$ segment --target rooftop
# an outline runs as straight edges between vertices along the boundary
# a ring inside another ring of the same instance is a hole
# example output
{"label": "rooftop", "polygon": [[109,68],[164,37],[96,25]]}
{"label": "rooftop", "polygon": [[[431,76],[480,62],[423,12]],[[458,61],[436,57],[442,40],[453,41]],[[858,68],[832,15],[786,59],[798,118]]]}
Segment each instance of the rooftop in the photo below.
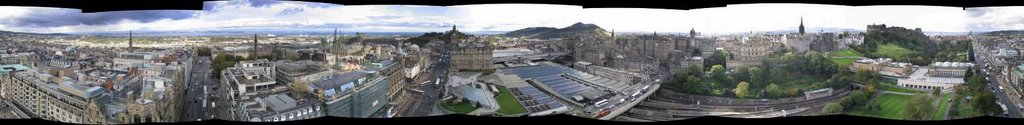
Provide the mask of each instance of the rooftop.
{"label": "rooftop", "polygon": [[296,106],[296,100],[286,95],[282,94],[276,94],[274,95],[270,95],[263,99],[263,103],[268,107],[274,111],[284,111],[288,109],[295,108]]}
{"label": "rooftop", "polygon": [[966,68],[970,67],[974,65],[973,63],[959,62],[935,62],[929,65],[934,68]]}
{"label": "rooftop", "polygon": [[23,71],[31,69],[32,68],[24,65],[18,64],[10,64],[8,65],[0,65],[0,74],[2,74],[13,71]]}
{"label": "rooftop", "polygon": [[908,80],[921,81],[931,83],[964,83],[964,82],[963,78],[953,77],[933,77],[927,76],[927,72],[929,68],[930,67],[922,67],[922,68],[915,70],[908,78],[900,79],[901,80]]}
{"label": "rooftop", "polygon": [[316,81],[308,85],[314,89],[320,89],[327,90],[341,87],[343,90],[343,86],[347,86],[352,87],[349,85],[345,85],[351,83],[356,84],[360,84],[368,80],[364,78],[368,75],[368,73],[357,71],[342,72],[344,73],[333,74],[325,76],[322,80]]}

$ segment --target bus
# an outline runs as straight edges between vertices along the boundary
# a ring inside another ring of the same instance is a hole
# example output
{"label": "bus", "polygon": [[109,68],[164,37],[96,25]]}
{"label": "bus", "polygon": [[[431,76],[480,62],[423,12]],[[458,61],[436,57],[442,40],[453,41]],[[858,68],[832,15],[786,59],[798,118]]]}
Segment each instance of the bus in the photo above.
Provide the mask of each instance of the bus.
{"label": "bus", "polygon": [[628,97],[630,101],[631,100],[638,98],[642,93],[641,92],[641,91],[638,91],[632,94]]}
{"label": "bus", "polygon": [[1020,111],[1024,111],[1024,104],[1022,104],[1018,103],[1017,106],[1017,107]]}
{"label": "bus", "polygon": [[[206,108],[207,106],[207,99],[205,98],[201,98],[202,102],[202,108]],[[202,97],[206,97],[207,94],[208,96],[207,90],[207,86],[204,85],[203,88],[203,92],[204,96]]]}
{"label": "bus", "polygon": [[422,90],[415,89],[411,89],[412,91],[420,93],[424,93],[423,92]]}
{"label": "bus", "polygon": [[608,100],[607,99],[603,99],[603,100],[598,101],[594,104],[596,108],[597,107],[600,107],[607,103]]}
{"label": "bus", "polygon": [[1008,109],[1005,104],[999,103],[1000,106],[1004,112],[1003,113],[1004,116],[1008,115],[1008,111],[1009,113]]}

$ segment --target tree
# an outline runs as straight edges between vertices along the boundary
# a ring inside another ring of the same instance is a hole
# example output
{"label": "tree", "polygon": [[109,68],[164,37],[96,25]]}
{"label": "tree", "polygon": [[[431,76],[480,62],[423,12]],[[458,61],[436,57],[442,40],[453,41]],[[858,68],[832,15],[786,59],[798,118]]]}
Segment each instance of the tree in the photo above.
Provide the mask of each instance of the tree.
{"label": "tree", "polygon": [[211,49],[207,47],[200,47],[198,48],[197,49],[197,55],[200,56],[211,56]]}
{"label": "tree", "polygon": [[768,92],[770,96],[775,97],[780,97],[784,95],[785,94],[783,90],[777,85],[773,83],[766,87],[766,91]]}
{"label": "tree", "polygon": [[829,80],[827,80],[829,88],[830,87],[835,88],[839,88],[848,87],[850,83],[850,79],[845,76],[839,75],[841,74],[835,74],[837,75],[833,75]]}
{"label": "tree", "polygon": [[843,105],[849,107],[854,107],[862,105],[866,105],[864,104],[868,103],[868,95],[864,92],[859,91],[855,91],[849,96],[845,98],[849,98],[849,105]]}
{"label": "tree", "polygon": [[306,82],[296,81],[291,84],[291,88],[292,88],[294,92],[299,93],[307,93],[311,92]]}
{"label": "tree", "polygon": [[715,65],[711,67],[710,71],[711,79],[715,82],[725,82],[726,80],[725,68],[721,65]]}
{"label": "tree", "polygon": [[839,104],[834,102],[831,102],[826,105],[825,105],[821,111],[821,114],[824,115],[834,115],[842,113],[844,108],[843,106]]}
{"label": "tree", "polygon": [[877,112],[882,110],[882,108],[878,102],[874,100],[869,101],[865,106],[865,109],[869,111],[870,112]]}
{"label": "tree", "polygon": [[873,82],[870,82],[872,83],[867,83],[869,84],[865,85],[865,92],[867,92],[869,94],[874,94],[875,90],[876,92],[876,87],[877,83]]}
{"label": "tree", "polygon": [[980,112],[986,115],[995,115],[1001,112],[1001,110],[1000,106],[996,104],[995,97],[992,93],[988,92],[980,92],[982,93],[977,93],[978,96],[974,99],[972,100],[973,106],[973,107],[980,110]]}
{"label": "tree", "polygon": [[744,98],[748,96],[749,83],[745,82],[740,82],[734,90],[734,94],[735,93],[737,97],[742,98]]}
{"label": "tree", "polygon": [[759,89],[765,87],[764,85],[767,85],[765,81],[764,82],[764,77],[762,76],[763,72],[762,72],[761,68],[757,67],[752,67],[748,69],[749,75],[750,76],[749,81],[751,82],[753,87],[751,88],[757,88]]}
{"label": "tree", "polygon": [[705,67],[711,67],[715,65],[727,66],[726,65],[727,57],[728,53],[723,50],[716,50],[710,57],[705,60]]}
{"label": "tree", "polygon": [[931,119],[935,112],[935,108],[931,104],[933,101],[932,97],[928,96],[918,95],[913,97],[906,105],[902,111],[902,115],[904,116],[904,119],[913,120],[927,120]]}
{"label": "tree", "polygon": [[703,77],[704,77],[705,71],[704,73],[704,68],[698,64],[690,64],[688,68],[688,75],[692,76]]}
{"label": "tree", "polygon": [[691,88],[687,88],[687,89],[691,89],[691,93],[692,92],[700,94],[704,94],[708,93],[705,91],[707,90],[711,87],[706,85],[708,84],[703,84],[702,80],[699,78],[695,76],[689,76],[685,79],[687,79],[688,84],[690,84]]}
{"label": "tree", "polygon": [[937,88],[933,88],[931,95],[932,93],[932,97],[933,96],[939,97],[941,93],[941,92],[940,88],[936,87]]}
{"label": "tree", "polygon": [[856,82],[864,83],[869,81],[872,79],[874,79],[872,73],[872,71],[863,69],[859,69],[855,72],[854,76],[854,80],[858,81]]}
{"label": "tree", "polygon": [[738,67],[734,69],[734,72],[730,73],[732,78],[734,78],[735,81],[749,81],[750,76],[749,69],[750,68],[744,67]]}
{"label": "tree", "polygon": [[918,56],[910,60],[910,62],[916,65],[927,65],[928,63],[926,59],[925,61],[925,58],[921,56]]}

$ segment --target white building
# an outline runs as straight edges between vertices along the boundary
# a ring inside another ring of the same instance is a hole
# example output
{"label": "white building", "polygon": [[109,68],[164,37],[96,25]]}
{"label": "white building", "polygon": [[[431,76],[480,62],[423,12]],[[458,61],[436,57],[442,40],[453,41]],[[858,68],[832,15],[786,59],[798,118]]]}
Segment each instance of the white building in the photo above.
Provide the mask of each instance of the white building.
{"label": "white building", "polygon": [[927,67],[922,67],[912,73],[909,77],[905,78],[898,79],[898,86],[913,89],[929,91],[935,88],[939,88],[943,91],[948,91],[952,90],[954,86],[966,83],[965,82],[962,77],[934,77],[925,75],[931,70]]}
{"label": "white building", "polygon": [[927,75],[929,76],[938,77],[964,77],[966,71],[970,69],[974,64],[973,63],[955,62],[935,62],[929,65],[931,67],[928,71]]}

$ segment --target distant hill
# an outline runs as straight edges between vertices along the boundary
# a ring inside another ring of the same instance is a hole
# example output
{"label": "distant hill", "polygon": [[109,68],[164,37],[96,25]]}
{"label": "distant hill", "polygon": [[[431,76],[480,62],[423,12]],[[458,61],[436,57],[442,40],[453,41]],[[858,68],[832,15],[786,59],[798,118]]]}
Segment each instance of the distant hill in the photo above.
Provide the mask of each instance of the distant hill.
{"label": "distant hill", "polygon": [[20,32],[6,31],[0,30],[0,34],[17,34],[34,35],[67,35],[69,34],[55,33],[34,33]]}
{"label": "distant hill", "polygon": [[987,32],[983,34],[985,35],[1024,35],[1024,30],[1003,30],[1001,31],[997,31]]}
{"label": "distant hill", "polygon": [[528,38],[537,39],[543,39],[560,38],[572,36],[610,36],[611,33],[600,27],[594,24],[586,24],[579,22],[567,27],[557,29],[549,27],[533,27],[517,30],[503,34],[504,36],[515,37],[519,37],[523,36]]}
{"label": "distant hill", "polygon": [[531,36],[539,34],[545,32],[553,30],[557,30],[557,28],[551,27],[529,27],[531,28],[526,28],[513,31],[503,34],[503,36],[510,37],[514,37]]}

